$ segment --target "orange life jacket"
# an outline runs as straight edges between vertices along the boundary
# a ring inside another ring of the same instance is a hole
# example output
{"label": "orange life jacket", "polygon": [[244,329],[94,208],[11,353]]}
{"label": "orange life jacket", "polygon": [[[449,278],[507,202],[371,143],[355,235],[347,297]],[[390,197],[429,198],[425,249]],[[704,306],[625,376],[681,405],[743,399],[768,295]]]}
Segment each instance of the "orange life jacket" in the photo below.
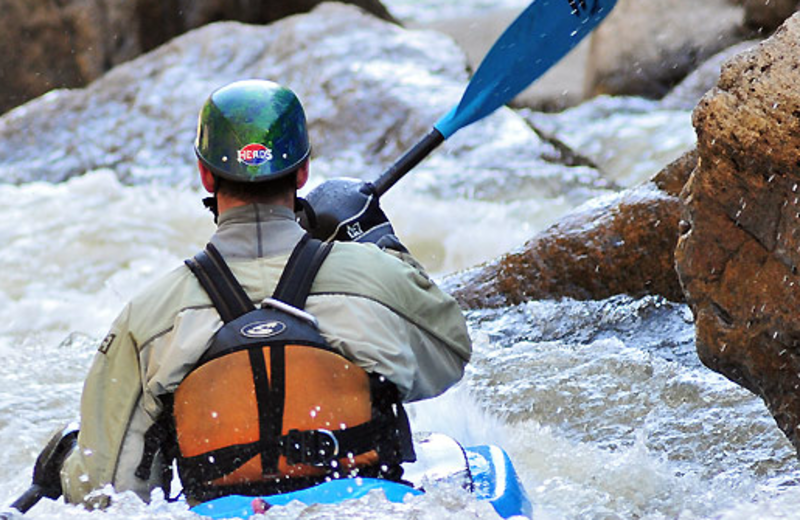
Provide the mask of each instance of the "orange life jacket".
{"label": "orange life jacket", "polygon": [[187,263],[213,301],[224,322],[199,362],[176,389],[172,407],[179,473],[188,498],[204,500],[227,494],[266,494],[306,487],[324,479],[350,476],[369,468],[398,468],[401,461],[414,460],[409,425],[395,386],[380,376],[371,375],[330,348],[316,327],[315,319],[302,310],[314,277],[331,246],[305,237],[295,249],[273,296],[256,309],[212,244]]}

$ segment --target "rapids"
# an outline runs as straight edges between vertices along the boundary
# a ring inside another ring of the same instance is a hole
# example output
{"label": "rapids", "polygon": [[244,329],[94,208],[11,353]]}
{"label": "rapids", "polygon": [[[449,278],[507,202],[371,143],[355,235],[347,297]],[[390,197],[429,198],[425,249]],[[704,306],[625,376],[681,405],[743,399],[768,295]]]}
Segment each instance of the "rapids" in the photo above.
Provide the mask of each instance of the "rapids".
{"label": "rapids", "polygon": [[[415,428],[445,432],[467,443],[497,443],[509,451],[541,519],[800,518],[800,469],[794,452],[759,399],[702,366],[694,353],[692,318],[689,308],[654,297],[639,299],[617,297],[598,302],[540,301],[503,309],[468,312],[476,352],[463,382],[441,397],[409,407]],[[214,225],[199,201],[202,196],[194,185],[150,182],[123,185],[113,169],[99,169],[60,183],[31,182],[0,186],[0,235],[3,275],[0,279],[0,468],[0,504],[7,505],[28,486],[33,461],[52,430],[77,416],[82,382],[100,339],[127,298],[201,248]],[[552,166],[549,195],[520,190],[519,171],[525,164],[498,162],[488,175],[465,176],[445,189],[431,189],[437,168],[455,168],[448,159],[459,146],[470,148],[468,137],[430,159],[385,198],[384,205],[403,240],[439,278],[512,249],[593,194],[573,171]],[[689,111],[665,111],[644,100],[602,98],[560,114],[522,114],[591,159],[615,184],[626,187],[646,178],[694,143]],[[272,508],[266,519],[393,519],[497,519],[493,510],[457,489],[440,488],[398,506],[377,495],[337,506]],[[43,499],[26,517],[37,519],[192,519],[182,503],[168,503],[158,495],[149,506],[123,493],[108,512],[93,513]],[[491,156],[514,146],[515,130],[495,131],[504,139],[476,152]],[[436,17],[409,0],[394,0],[399,17]],[[335,160],[321,156],[315,183],[335,171]],[[351,171],[366,178],[374,175],[374,165],[354,163]],[[475,126],[477,135],[501,124],[491,118]],[[476,12],[494,2],[466,2]],[[456,8],[465,2],[426,2]],[[504,6],[525,4],[508,0]]]}

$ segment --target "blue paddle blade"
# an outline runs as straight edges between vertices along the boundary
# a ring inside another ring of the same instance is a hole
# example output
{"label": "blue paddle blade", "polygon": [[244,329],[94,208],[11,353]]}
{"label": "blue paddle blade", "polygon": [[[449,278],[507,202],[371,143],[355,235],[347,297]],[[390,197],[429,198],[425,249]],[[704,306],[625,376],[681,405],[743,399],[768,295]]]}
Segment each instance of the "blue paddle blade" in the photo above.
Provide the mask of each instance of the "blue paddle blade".
{"label": "blue paddle blade", "polygon": [[433,125],[446,140],[458,130],[488,115],[511,100],[562,58],[596,27],[614,7],[616,0],[534,0],[506,30],[489,51],[471,80],[459,104]]}

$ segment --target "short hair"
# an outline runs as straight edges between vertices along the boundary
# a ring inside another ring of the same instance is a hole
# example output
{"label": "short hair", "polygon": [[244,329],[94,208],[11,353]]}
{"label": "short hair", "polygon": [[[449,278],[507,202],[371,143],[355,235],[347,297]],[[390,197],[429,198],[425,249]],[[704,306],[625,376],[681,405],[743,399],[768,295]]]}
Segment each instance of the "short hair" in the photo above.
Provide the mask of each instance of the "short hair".
{"label": "short hair", "polygon": [[249,203],[268,203],[283,196],[288,192],[294,192],[297,187],[297,169],[288,174],[272,180],[257,182],[244,182],[234,181],[215,176],[217,192],[237,199]]}

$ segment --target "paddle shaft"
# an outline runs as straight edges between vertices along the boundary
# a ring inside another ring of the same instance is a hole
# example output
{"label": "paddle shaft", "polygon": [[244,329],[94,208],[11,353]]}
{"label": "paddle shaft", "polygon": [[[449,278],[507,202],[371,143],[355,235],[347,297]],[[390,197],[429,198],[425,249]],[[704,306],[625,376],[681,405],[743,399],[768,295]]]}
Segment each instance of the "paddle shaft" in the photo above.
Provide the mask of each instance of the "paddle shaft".
{"label": "paddle shaft", "polygon": [[[44,489],[34,483],[14,502],[9,506],[12,508],[23,514],[29,510],[44,497]],[[0,513],[0,520],[11,520],[14,513],[8,512]]]}
{"label": "paddle shaft", "polygon": [[22,513],[26,512],[34,506],[44,495],[44,490],[39,486],[34,484],[29,487],[15,502],[11,504],[12,508],[16,509]]}
{"label": "paddle shaft", "polygon": [[445,137],[434,127],[426,136],[410,149],[377,179],[373,184],[376,195],[380,197],[407,173],[416,166],[444,141]]}

